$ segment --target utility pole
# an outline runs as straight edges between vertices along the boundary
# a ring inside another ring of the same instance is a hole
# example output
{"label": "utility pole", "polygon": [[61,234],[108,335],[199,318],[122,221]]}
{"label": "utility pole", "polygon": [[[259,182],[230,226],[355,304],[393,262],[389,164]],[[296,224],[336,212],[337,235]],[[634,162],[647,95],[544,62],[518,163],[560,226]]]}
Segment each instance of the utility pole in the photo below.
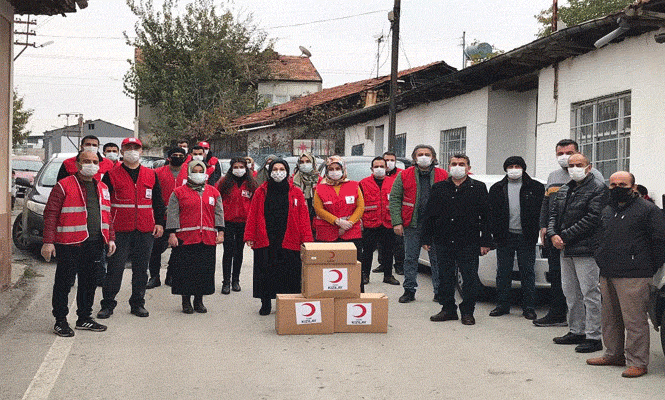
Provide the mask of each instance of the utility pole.
{"label": "utility pole", "polygon": [[26,21],[24,21],[17,19],[13,20],[15,24],[25,24],[25,33],[17,30],[14,31],[14,35],[21,36],[25,35],[25,41],[21,43],[18,39],[13,44],[23,46],[25,47],[15,56],[14,61],[29,47],[37,47],[35,43],[30,43],[30,37],[36,35],[35,31],[31,30],[31,26],[37,24],[36,20],[30,20],[30,15],[28,15]]}
{"label": "utility pole", "polygon": [[388,143],[388,151],[395,151],[396,133],[396,105],[398,69],[398,55],[399,37],[400,5],[400,0],[395,0],[393,11],[390,12],[388,17],[391,22],[392,36],[391,67],[390,93],[389,108],[389,120]]}
{"label": "utility pole", "polygon": [[[63,131],[70,143],[75,147],[77,152],[80,147],[80,141],[82,136],[84,119],[82,113],[75,112],[65,113],[58,114],[58,117],[66,116],[66,123],[65,127]],[[69,130],[69,117],[77,117],[77,130]],[[75,134],[77,137],[76,144],[71,138],[70,134]]]}
{"label": "utility pole", "polygon": [[463,70],[466,66],[467,57],[466,54],[466,48],[465,39],[466,33],[467,32],[463,31],[462,41],[463,55],[463,61],[462,68]]}

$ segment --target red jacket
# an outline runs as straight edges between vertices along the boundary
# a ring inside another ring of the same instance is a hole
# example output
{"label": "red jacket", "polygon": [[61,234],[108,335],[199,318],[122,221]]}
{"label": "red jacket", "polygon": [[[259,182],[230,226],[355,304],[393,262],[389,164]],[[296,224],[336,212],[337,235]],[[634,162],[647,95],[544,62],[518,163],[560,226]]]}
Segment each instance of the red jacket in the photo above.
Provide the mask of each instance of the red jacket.
{"label": "red jacket", "polygon": [[170,197],[175,188],[186,184],[188,175],[187,168],[184,164],[180,170],[178,176],[174,178],[169,166],[166,165],[155,170],[160,186],[162,196],[165,206],[168,206]]}
{"label": "red jacket", "polygon": [[114,191],[111,193],[112,219],[115,232],[130,232],[136,230],[143,232],[152,232],[155,226],[154,213],[152,207],[152,191],[155,185],[157,179],[154,170],[141,166],[136,184],[135,185],[129,174],[121,165],[108,172],[109,178]]}
{"label": "red jacket", "polygon": [[[412,166],[401,172],[403,188],[402,209],[402,222],[404,227],[408,227],[410,224],[416,204],[417,186],[415,171],[416,167]],[[447,171],[436,167],[433,170],[435,174],[434,181],[435,183],[447,179],[448,175]]]}
{"label": "red jacket", "polygon": [[[228,193],[221,193],[223,204],[225,221],[231,222],[244,223],[246,222],[250,207],[253,193],[247,189],[247,181],[244,181],[240,187],[234,182]],[[218,181],[216,188],[219,190],[226,177],[224,177]]]}
{"label": "red jacket", "polygon": [[396,175],[386,176],[380,188],[372,175],[360,181],[360,185],[363,193],[365,207],[362,219],[363,227],[368,228],[376,228],[382,226],[388,228],[392,228],[389,206],[389,198],[393,183]]}
{"label": "red jacket", "polygon": [[[99,167],[99,171],[94,177],[97,181],[101,181],[102,176],[109,171],[115,166],[112,161],[104,157],[100,157]],[[67,172],[71,175],[75,175],[78,171],[76,163],[76,157],[71,157],[63,161],[63,165],[65,166]]]}
{"label": "red jacket", "polygon": [[[313,238],[310,224],[308,207],[301,190],[290,184],[289,193],[289,206],[287,226],[284,238],[282,242],[282,247],[289,250],[300,251],[300,246],[306,242],[313,242]],[[263,183],[255,192],[251,204],[246,224],[244,236],[244,242],[253,241],[254,243],[253,249],[263,248],[269,246],[265,220],[264,207],[267,191],[267,183]]]}
{"label": "red jacket", "polygon": [[179,218],[180,226],[176,231],[176,236],[183,241],[184,245],[196,244],[202,242],[207,245],[216,245],[217,230],[215,227],[215,210],[216,200],[219,196],[218,190],[212,186],[206,185],[202,193],[196,191],[186,185],[177,187],[172,194],[177,197],[179,204]]}
{"label": "red jacket", "polygon": [[[345,219],[351,216],[355,211],[357,206],[359,183],[355,181],[343,182],[338,195],[332,185],[325,184],[316,186],[316,191],[323,204],[324,209],[339,218]],[[340,238],[339,231],[340,227],[331,224],[317,216],[314,219],[314,224],[317,240],[330,242]],[[362,237],[361,223],[356,223],[340,237],[344,240],[357,239]]]}

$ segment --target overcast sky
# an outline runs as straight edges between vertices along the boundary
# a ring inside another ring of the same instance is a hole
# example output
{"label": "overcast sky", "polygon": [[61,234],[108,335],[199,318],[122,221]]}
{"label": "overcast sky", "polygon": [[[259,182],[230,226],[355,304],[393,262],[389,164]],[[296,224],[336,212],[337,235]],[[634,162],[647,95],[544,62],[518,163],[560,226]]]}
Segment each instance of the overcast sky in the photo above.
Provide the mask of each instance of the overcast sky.
{"label": "overcast sky", "polygon": [[[134,102],[123,93],[123,77],[128,68],[127,59],[133,58],[133,49],[125,44],[123,32],[133,35],[135,19],[123,0],[90,0],[88,8],[66,16],[29,17],[37,21],[35,43],[40,44],[50,41],[54,43],[42,48],[29,48],[15,61],[14,86],[25,99],[25,106],[35,110],[30,126],[35,134],[64,126],[66,119],[57,114],[79,112],[87,119],[102,119],[130,129],[134,128]],[[393,8],[393,0],[238,0],[229,4],[238,14],[252,13],[256,24],[276,40],[276,50],[281,54],[300,55],[299,46],[305,46],[312,54],[312,61],[322,77],[325,88],[376,76],[377,36],[390,32],[386,13]],[[399,70],[443,60],[457,69],[462,67],[461,33],[466,31],[467,43],[475,39],[486,42],[506,51],[533,41],[538,30],[534,15],[551,5],[552,0],[483,0],[479,1],[425,0],[402,0],[401,39]],[[381,44],[380,75],[390,74],[390,41]],[[16,23],[15,30],[23,30],[24,26]],[[22,49],[15,46],[15,55]]]}

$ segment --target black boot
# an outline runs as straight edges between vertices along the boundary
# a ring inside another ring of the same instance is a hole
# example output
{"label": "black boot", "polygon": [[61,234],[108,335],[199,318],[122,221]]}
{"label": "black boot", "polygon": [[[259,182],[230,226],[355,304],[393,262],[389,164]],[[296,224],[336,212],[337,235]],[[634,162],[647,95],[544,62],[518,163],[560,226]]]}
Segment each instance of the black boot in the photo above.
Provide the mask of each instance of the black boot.
{"label": "black boot", "polygon": [[155,288],[161,286],[161,282],[160,277],[158,274],[157,276],[151,277],[148,281],[146,285],[146,289],[150,289]]}
{"label": "black boot", "polygon": [[202,300],[202,296],[194,296],[194,300],[193,307],[194,311],[198,312],[199,313],[206,313],[207,309],[203,304]]}
{"label": "black boot", "polygon": [[230,285],[227,280],[225,283],[224,281],[222,288],[221,293],[225,295],[231,294],[230,293]]}
{"label": "black boot", "polygon": [[259,311],[259,315],[265,316],[270,314],[271,312],[271,299],[269,298],[262,298],[261,301],[262,301],[262,305]]}
{"label": "black boot", "polygon": [[182,295],[182,312],[188,314],[193,314],[194,310],[191,303],[191,296],[186,295]]}

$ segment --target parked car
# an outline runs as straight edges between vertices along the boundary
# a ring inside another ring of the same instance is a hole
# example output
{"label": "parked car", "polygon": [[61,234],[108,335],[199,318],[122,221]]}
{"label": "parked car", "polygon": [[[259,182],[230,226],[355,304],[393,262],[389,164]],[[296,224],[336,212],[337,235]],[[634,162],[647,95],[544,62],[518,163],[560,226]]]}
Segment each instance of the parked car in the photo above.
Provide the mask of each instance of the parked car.
{"label": "parked car", "polygon": [[[283,158],[289,165],[291,173],[293,174],[297,165],[298,161],[300,157],[296,156],[286,156],[288,157],[283,157]],[[325,160],[324,159],[319,157],[315,157],[316,165],[320,167],[321,165],[325,164]]]}
{"label": "parked car", "polygon": [[44,223],[43,216],[45,206],[51,191],[57,182],[57,178],[60,167],[65,159],[75,156],[77,153],[60,153],[53,156],[39,171],[34,179],[34,184],[31,184],[23,178],[17,178],[17,184],[27,184],[29,187],[25,194],[25,203],[22,211],[16,218],[13,225],[12,234],[12,238],[16,247],[22,250],[29,250],[41,246],[43,238],[43,227]]}
{"label": "parked car", "polygon": [[140,159],[140,164],[148,168],[155,169],[164,165],[165,163],[165,159],[161,157],[153,156],[141,156]]}
{"label": "parked car", "polygon": [[[31,185],[34,184],[34,179],[38,172],[44,164],[40,157],[27,155],[23,156],[16,155],[12,155],[11,164],[12,171],[15,171],[15,178],[25,178]],[[19,183],[16,187],[16,192],[15,196],[19,198],[23,198],[28,187]]]}
{"label": "parked car", "polygon": [[653,277],[650,300],[649,314],[655,330],[660,332],[660,339],[663,352],[665,353],[665,266],[662,266]]}
{"label": "parked car", "polygon": [[[376,157],[372,156],[344,156],[342,157],[346,164],[348,180],[359,181],[371,175],[371,161]],[[396,163],[396,167],[402,169],[406,167],[403,161],[397,159]],[[319,167],[319,171],[322,176],[324,175],[325,162],[322,162]]]}
{"label": "parked car", "polygon": [[[492,250],[486,255],[479,258],[479,268],[478,273],[482,288],[482,292],[487,293],[489,288],[496,288],[496,272],[497,268],[496,255],[496,250]],[[535,284],[537,289],[545,289],[550,288],[549,267],[548,261],[546,257],[543,253],[543,247],[540,239],[534,249],[536,253],[535,268]],[[472,175],[472,178],[485,183],[488,190],[495,183],[503,179],[505,175]],[[516,258],[511,276],[513,288],[520,288],[520,275]],[[421,249],[419,258],[419,262],[427,271],[430,267],[429,257],[427,252]],[[461,276],[458,271],[457,276],[459,290],[462,280]],[[534,178],[540,182],[545,183],[541,180]]]}

